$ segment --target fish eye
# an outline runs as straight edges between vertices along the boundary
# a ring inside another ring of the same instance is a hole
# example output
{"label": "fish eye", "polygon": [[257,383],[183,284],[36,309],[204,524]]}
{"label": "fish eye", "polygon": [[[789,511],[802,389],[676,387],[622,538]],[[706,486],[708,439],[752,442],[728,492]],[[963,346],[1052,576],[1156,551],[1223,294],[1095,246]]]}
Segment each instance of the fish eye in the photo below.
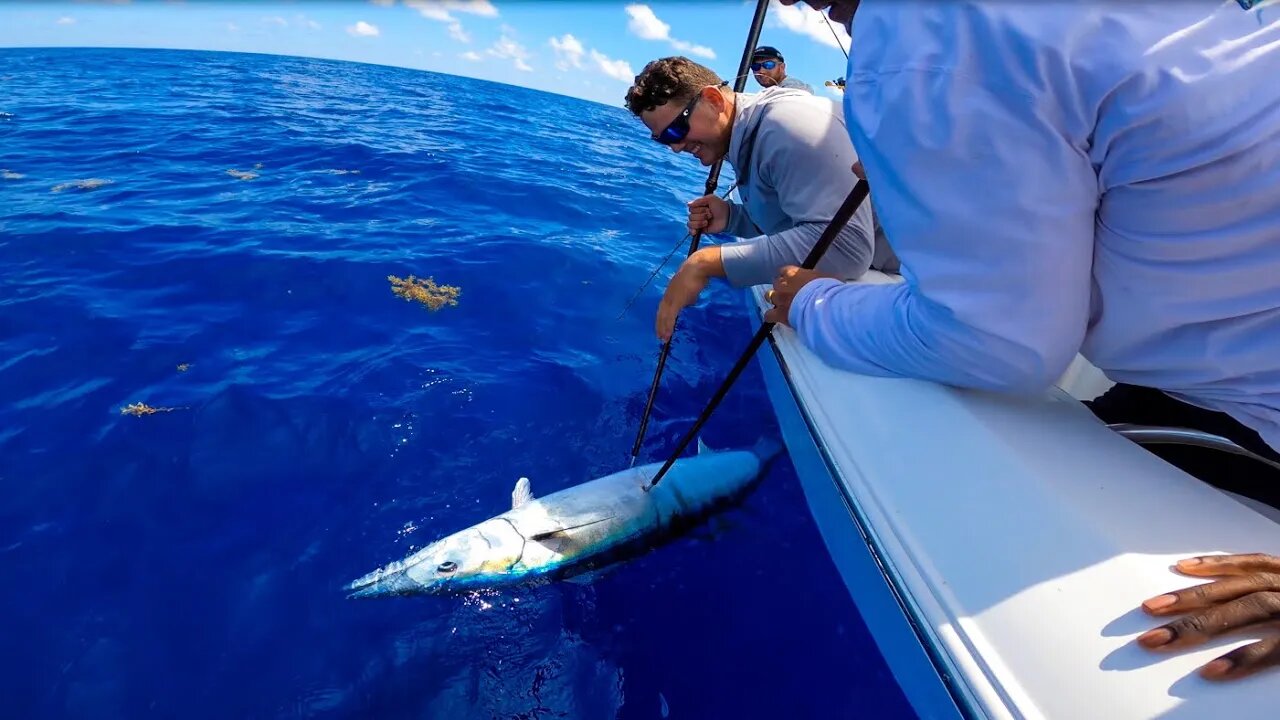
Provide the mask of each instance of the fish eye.
{"label": "fish eye", "polygon": [[457,568],[457,563],[453,561],[446,561],[437,566],[437,571],[441,573],[453,573]]}

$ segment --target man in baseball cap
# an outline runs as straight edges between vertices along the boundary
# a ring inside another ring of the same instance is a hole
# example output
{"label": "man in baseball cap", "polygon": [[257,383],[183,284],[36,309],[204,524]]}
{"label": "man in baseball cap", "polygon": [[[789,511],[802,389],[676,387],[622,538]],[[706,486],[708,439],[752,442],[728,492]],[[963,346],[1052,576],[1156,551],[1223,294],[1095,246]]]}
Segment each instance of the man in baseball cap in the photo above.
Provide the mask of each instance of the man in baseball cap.
{"label": "man in baseball cap", "polygon": [[768,88],[777,86],[801,89],[813,94],[813,90],[809,85],[797,79],[787,76],[785,61],[781,53],[774,46],[757,46],[753,54],[750,67],[755,79],[761,87]]}

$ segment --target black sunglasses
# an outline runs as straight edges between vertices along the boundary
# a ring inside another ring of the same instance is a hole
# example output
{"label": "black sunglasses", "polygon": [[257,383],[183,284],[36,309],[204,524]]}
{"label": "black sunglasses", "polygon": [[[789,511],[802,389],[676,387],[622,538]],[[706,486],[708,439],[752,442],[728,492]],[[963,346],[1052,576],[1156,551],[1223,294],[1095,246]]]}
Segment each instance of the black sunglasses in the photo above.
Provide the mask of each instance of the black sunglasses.
{"label": "black sunglasses", "polygon": [[772,60],[752,63],[749,68],[754,72],[758,72],[762,69],[771,70],[775,68],[779,62]]}
{"label": "black sunglasses", "polygon": [[[686,105],[684,109],[653,139],[661,144],[669,146],[684,141],[690,130],[689,119],[702,95],[700,90]],[[728,81],[722,81],[719,86],[726,86]]]}

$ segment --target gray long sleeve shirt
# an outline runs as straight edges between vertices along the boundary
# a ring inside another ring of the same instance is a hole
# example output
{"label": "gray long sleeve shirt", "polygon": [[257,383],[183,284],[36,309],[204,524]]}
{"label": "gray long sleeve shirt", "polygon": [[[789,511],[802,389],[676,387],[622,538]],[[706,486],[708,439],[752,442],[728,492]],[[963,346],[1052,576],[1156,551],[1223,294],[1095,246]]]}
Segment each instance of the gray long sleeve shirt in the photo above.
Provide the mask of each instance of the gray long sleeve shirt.
{"label": "gray long sleeve shirt", "polygon": [[806,83],[798,79],[791,76],[786,76],[778,86],[803,90],[811,94],[814,93],[813,88]]}
{"label": "gray long sleeve shirt", "polygon": [[[851,169],[857,157],[848,137],[841,108],[834,101],[794,89],[774,87],[757,94],[738,94],[728,157],[739,181],[738,193],[743,203],[730,203],[730,215],[726,233],[745,239],[720,245],[728,283],[738,288],[771,282],[782,265],[799,265],[819,238],[857,180]],[[871,203],[863,203],[818,264],[818,270],[849,279],[860,277],[871,264],[875,239]]]}

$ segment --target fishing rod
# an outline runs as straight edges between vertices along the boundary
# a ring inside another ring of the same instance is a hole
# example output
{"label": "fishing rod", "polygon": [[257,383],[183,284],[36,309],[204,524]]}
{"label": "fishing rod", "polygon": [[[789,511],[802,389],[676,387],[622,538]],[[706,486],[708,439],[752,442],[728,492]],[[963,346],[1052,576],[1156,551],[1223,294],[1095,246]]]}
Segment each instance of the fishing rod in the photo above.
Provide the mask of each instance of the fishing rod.
{"label": "fishing rod", "polygon": [[[655,487],[700,431],[755,353],[768,337],[775,324],[769,321],[764,321],[725,379],[690,429],[658,472],[645,487],[646,491]],[[800,266],[804,269],[813,269],[839,233],[845,226],[869,194],[869,185],[865,179],[860,178],[836,213],[828,226]]]}
{"label": "fishing rod", "polygon": [[[637,435],[631,451],[630,465],[634,466],[642,446],[660,382],[675,334],[675,328],[673,324],[672,332],[662,346],[649,391]],[[770,0],[758,0],[757,5],[734,82],[734,93],[741,93],[745,88],[746,80],[755,48],[758,42]],[[723,162],[722,157],[712,165],[704,189],[704,196],[714,194],[718,186],[719,175]],[[691,256],[697,250],[700,243],[702,231],[695,231],[691,235],[687,256]]]}

